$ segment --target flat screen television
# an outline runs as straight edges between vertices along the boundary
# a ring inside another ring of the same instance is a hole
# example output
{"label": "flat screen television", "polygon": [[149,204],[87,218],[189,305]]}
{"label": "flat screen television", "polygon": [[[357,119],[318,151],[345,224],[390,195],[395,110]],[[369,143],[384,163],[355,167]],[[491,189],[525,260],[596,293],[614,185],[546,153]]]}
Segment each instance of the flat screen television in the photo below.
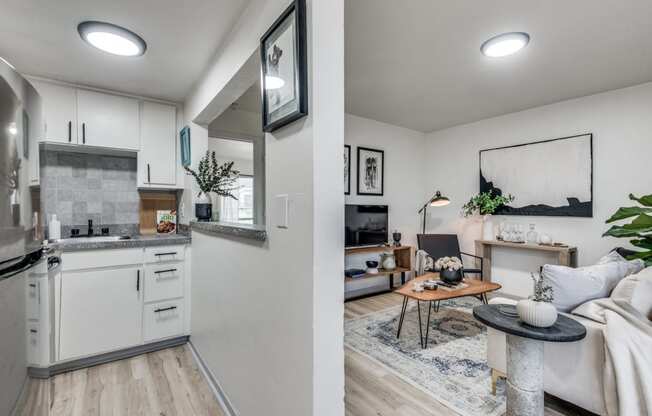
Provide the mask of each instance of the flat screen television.
{"label": "flat screen television", "polygon": [[347,204],[345,207],[345,247],[377,246],[382,245],[388,242],[388,205],[351,205]]}

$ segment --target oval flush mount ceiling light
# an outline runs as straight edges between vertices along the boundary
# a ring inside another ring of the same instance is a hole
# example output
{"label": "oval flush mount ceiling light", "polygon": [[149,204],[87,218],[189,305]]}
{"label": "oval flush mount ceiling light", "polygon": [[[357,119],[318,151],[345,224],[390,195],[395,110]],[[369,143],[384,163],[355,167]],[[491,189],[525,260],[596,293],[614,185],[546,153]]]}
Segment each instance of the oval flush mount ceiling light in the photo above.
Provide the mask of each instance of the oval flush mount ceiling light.
{"label": "oval flush mount ceiling light", "polygon": [[526,32],[511,32],[510,33],[506,33],[495,36],[484,42],[481,46],[481,51],[485,56],[492,57],[502,57],[514,54],[524,48],[529,43],[530,37]]}
{"label": "oval flush mount ceiling light", "polygon": [[140,36],[129,30],[109,23],[94,21],[86,21],[78,24],[78,31],[82,39],[94,47],[111,54],[122,56],[140,56],[144,54],[147,48],[146,42]]}

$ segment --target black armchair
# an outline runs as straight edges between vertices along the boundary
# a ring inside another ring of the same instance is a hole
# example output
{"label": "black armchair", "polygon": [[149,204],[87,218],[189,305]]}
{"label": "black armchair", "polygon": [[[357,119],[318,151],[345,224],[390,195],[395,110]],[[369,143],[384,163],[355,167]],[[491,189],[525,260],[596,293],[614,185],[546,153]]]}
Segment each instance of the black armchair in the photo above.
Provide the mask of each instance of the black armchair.
{"label": "black armchair", "polygon": [[458,257],[462,261],[462,255],[467,256],[480,261],[480,268],[470,268],[464,267],[464,275],[469,274],[473,274],[479,276],[480,280],[483,280],[483,261],[482,257],[460,251],[458,238],[456,234],[418,234],[417,236],[419,249],[423,250],[436,261],[438,259],[442,257]]}

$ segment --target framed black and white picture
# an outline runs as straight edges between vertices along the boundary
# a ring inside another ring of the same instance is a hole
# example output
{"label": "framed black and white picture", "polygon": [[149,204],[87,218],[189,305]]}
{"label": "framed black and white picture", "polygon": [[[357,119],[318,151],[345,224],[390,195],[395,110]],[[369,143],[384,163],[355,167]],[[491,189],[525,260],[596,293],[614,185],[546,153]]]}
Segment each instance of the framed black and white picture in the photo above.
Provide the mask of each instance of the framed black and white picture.
{"label": "framed black and white picture", "polygon": [[384,193],[384,151],[380,150],[362,147],[357,147],[357,191],[358,195],[371,195],[382,196]]}
{"label": "framed black and white picture", "polygon": [[263,132],[270,132],[286,125],[308,114],[307,89],[306,13],[305,8],[305,0],[295,0],[274,23],[261,39],[260,46],[262,70],[262,104]]}
{"label": "framed black and white picture", "polygon": [[510,205],[499,208],[495,213],[501,215],[525,215],[587,217],[593,217],[592,164],[592,133],[498,148],[488,149],[480,151],[480,192],[492,191],[496,194],[512,195],[516,198]]}
{"label": "framed black and white picture", "polygon": [[350,165],[351,158],[351,145],[344,145],[344,183],[345,195],[350,195],[350,186],[351,164]]}

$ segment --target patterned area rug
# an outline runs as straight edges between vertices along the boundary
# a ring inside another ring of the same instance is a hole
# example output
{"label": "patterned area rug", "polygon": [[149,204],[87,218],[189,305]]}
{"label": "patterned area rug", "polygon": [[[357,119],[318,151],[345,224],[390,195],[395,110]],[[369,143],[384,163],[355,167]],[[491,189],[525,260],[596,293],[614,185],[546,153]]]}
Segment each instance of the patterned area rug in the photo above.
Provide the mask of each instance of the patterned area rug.
{"label": "patterned area rug", "polygon": [[[487,340],[486,327],[472,317],[472,308],[481,303],[477,299],[468,297],[441,302],[439,312],[432,311],[428,344],[425,350],[420,347],[416,300],[411,300],[406,313],[400,339],[395,338],[401,307],[397,306],[345,322],[345,345],[350,348],[369,357],[387,367],[400,377],[460,414],[466,416],[476,416],[480,415],[497,416],[504,414],[505,410],[504,382],[499,381],[497,395],[492,396],[490,371],[486,359]],[[425,333],[425,320],[427,316],[427,303],[421,303],[421,310]]]}

